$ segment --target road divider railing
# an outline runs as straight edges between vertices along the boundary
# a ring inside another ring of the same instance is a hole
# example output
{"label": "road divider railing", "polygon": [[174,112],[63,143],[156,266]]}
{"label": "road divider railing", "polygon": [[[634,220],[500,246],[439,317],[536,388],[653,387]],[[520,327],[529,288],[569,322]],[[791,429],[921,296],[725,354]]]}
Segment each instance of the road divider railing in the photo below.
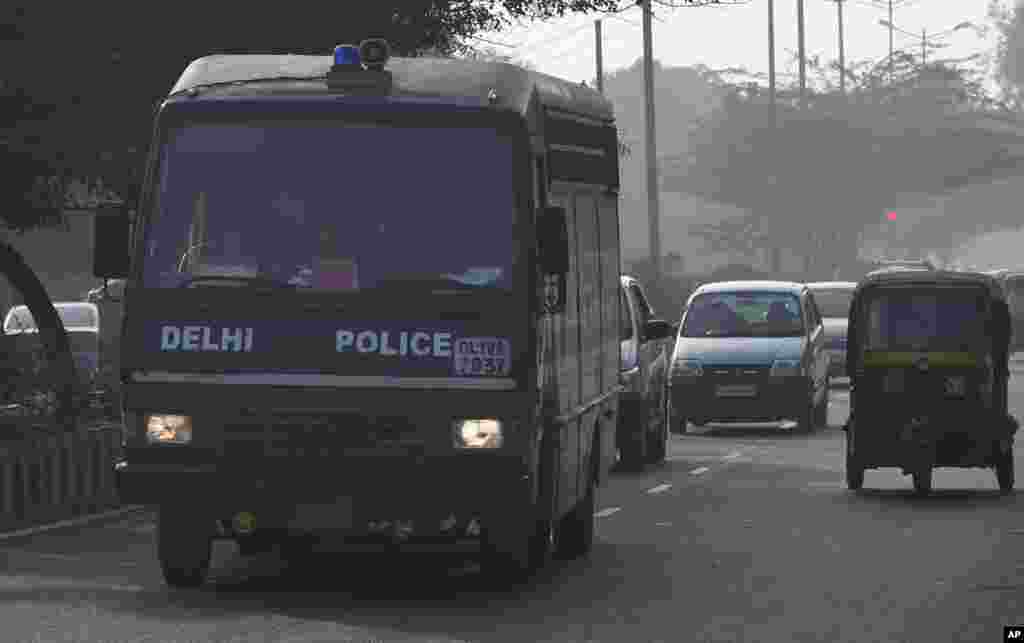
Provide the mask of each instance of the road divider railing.
{"label": "road divider railing", "polygon": [[5,441],[0,435],[0,531],[8,531],[83,516],[117,508],[120,504],[115,484],[113,466],[121,454],[122,430],[120,425],[107,423],[81,427],[72,432],[38,434]]}

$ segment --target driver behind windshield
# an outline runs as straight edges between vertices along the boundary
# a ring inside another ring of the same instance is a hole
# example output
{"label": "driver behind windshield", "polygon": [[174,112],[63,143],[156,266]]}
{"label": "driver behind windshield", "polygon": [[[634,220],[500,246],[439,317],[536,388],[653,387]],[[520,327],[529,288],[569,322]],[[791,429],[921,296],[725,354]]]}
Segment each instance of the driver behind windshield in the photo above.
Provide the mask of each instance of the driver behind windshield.
{"label": "driver behind windshield", "polygon": [[802,324],[797,299],[791,295],[779,293],[751,293],[747,294],[725,293],[710,293],[699,297],[692,303],[684,324],[683,337],[755,337],[788,336],[802,332]]}

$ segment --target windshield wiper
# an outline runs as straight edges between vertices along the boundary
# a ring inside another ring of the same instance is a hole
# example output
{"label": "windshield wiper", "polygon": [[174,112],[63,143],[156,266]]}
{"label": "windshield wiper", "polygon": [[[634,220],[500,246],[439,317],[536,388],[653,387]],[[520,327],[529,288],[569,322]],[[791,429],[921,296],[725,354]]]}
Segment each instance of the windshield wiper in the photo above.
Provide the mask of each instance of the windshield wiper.
{"label": "windshield wiper", "polygon": [[264,277],[239,276],[221,275],[201,275],[188,278],[182,281],[177,287],[184,288],[193,287],[204,283],[211,284],[229,284],[240,287],[260,287],[272,289],[283,289],[292,290],[297,289],[295,285]]}
{"label": "windshield wiper", "polygon": [[407,277],[398,277],[382,279],[377,281],[377,287],[386,287],[399,286],[423,288],[434,290],[479,290],[488,286],[468,283],[443,277],[427,276],[409,276]]}

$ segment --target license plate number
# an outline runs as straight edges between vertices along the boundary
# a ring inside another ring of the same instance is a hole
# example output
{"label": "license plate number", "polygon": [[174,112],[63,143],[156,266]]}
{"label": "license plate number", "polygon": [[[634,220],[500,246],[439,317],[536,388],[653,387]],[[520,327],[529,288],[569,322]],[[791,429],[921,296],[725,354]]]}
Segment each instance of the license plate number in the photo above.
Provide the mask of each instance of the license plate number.
{"label": "license plate number", "polygon": [[508,376],[511,371],[511,349],[510,342],[503,338],[481,337],[477,338],[459,338],[455,344],[454,358],[456,375],[461,376]]}
{"label": "license plate number", "polygon": [[966,393],[966,378],[961,376],[962,377],[947,377],[945,381],[945,392],[948,397],[965,397]]}
{"label": "license plate number", "polygon": [[721,385],[716,387],[716,396],[721,397],[755,397],[757,393],[757,389],[756,385]]}

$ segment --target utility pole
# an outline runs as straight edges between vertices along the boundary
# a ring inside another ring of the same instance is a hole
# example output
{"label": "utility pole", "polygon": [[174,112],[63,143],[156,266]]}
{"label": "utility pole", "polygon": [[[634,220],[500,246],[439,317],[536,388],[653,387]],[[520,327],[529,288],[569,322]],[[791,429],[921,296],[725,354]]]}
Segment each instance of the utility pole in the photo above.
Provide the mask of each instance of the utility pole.
{"label": "utility pole", "polygon": [[921,44],[922,60],[922,69],[925,65],[926,61],[926,52],[927,36],[926,31],[923,27],[921,32],[922,38]]}
{"label": "utility pole", "polygon": [[596,63],[596,75],[597,91],[603,94],[603,71],[602,48],[602,29],[601,20],[597,19],[594,24],[595,29]]}
{"label": "utility pole", "polygon": [[844,45],[843,12],[842,8],[844,0],[836,0],[838,21],[839,55],[840,77],[840,86],[841,94],[845,95],[845,68]]}
{"label": "utility pole", "polygon": [[890,86],[894,81],[894,43],[893,39],[894,35],[893,10],[893,0],[888,0],[889,50],[889,66]]}
{"label": "utility pole", "polygon": [[797,0],[798,18],[798,34],[799,78],[800,104],[801,109],[805,108],[806,90],[806,66],[805,43],[804,0]]}
{"label": "utility pole", "polygon": [[776,96],[775,50],[774,29],[774,0],[768,0],[768,33],[769,55],[769,95],[773,118],[773,122],[777,115]]}
{"label": "utility pole", "polygon": [[645,117],[645,135],[647,187],[649,227],[649,250],[655,279],[661,281],[661,253],[658,172],[655,133],[655,116],[654,93],[652,40],[652,0],[641,0],[643,4],[643,26]]}

